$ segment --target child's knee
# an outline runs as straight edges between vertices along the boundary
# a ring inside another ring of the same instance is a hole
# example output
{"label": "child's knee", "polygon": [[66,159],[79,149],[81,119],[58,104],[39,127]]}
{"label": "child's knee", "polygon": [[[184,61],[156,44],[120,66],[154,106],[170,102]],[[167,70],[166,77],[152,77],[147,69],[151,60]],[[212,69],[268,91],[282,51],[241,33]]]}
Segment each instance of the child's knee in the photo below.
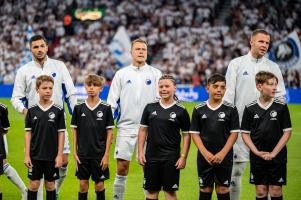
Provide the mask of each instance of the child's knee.
{"label": "child's knee", "polygon": [[275,197],[282,196],[282,187],[280,186],[271,185],[270,187],[269,185],[269,192],[272,197]]}
{"label": "child's knee", "polygon": [[38,191],[40,185],[40,181],[38,180],[30,180],[29,185],[29,189],[32,191]]}
{"label": "child's knee", "polygon": [[46,191],[51,191],[55,190],[55,181],[45,181],[45,187]]}
{"label": "child's knee", "polygon": [[218,185],[216,187],[216,193],[219,194],[224,194],[230,192],[230,191],[229,187]]}
{"label": "child's knee", "polygon": [[268,194],[268,190],[267,186],[263,185],[257,185],[256,188],[256,196],[259,197],[266,197]]}
{"label": "child's knee", "polygon": [[88,180],[80,180],[80,193],[84,193],[88,192],[89,187],[89,183]]}
{"label": "child's knee", "polygon": [[100,181],[101,182],[95,183],[95,191],[100,191],[104,190],[104,182]]}
{"label": "child's knee", "polygon": [[213,191],[213,187],[205,186],[207,187],[201,187],[200,190],[202,192],[209,193]]}

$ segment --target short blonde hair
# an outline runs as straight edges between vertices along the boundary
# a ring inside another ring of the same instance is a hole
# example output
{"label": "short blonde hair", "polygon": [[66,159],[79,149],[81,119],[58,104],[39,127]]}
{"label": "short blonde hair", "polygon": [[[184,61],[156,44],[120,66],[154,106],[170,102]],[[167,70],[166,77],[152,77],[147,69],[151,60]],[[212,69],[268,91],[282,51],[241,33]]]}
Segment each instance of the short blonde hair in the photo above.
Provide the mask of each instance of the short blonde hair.
{"label": "short blonde hair", "polygon": [[145,42],[147,41],[140,38],[137,39],[133,40],[131,43],[131,49],[132,49],[135,43],[143,43],[147,45],[145,46],[148,46],[147,42]]}
{"label": "short blonde hair", "polygon": [[99,76],[95,74],[91,74],[87,75],[84,81],[84,84],[89,85],[93,84],[93,85],[101,87],[103,87],[103,85],[104,85],[106,81],[104,77],[103,76]]}

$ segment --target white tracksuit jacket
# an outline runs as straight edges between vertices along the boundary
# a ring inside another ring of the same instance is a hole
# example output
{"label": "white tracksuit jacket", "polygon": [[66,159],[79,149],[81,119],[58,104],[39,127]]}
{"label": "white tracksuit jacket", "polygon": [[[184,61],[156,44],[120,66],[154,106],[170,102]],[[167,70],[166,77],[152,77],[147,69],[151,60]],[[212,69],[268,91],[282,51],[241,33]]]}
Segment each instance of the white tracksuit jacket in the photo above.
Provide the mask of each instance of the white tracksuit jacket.
{"label": "white tracksuit jacket", "polygon": [[155,100],[159,97],[158,92],[158,81],[161,76],[161,72],[157,69],[146,64],[139,68],[132,65],[123,68],[117,71],[113,79],[108,96],[107,103],[111,105],[113,113],[114,118],[117,118],[117,127],[122,135],[132,135],[128,133],[130,132],[133,134],[132,130],[138,129],[143,111],[145,106]]}
{"label": "white tracksuit jacket", "polygon": [[[250,51],[248,54],[234,59],[230,62],[227,70],[226,77],[226,93],[223,99],[233,104],[237,107],[239,114],[240,123],[241,123],[243,112],[246,105],[254,100],[258,99],[260,95],[259,91],[256,89],[255,78],[256,73],[263,70],[268,71],[273,73],[277,76],[278,80],[278,84],[276,97],[285,97],[286,93],[285,87],[282,75],[279,66],[275,63],[265,57],[258,59],[252,57]],[[247,147],[244,143],[240,134],[234,146],[234,162],[243,162],[249,160],[249,151]]]}
{"label": "white tracksuit jacket", "polygon": [[[36,91],[36,78],[41,75],[48,75],[54,78],[54,83],[52,99],[54,103],[63,107],[64,99],[65,98],[68,105],[69,112],[71,113],[77,101],[75,94],[75,88],[72,79],[66,66],[62,61],[57,60],[47,57],[42,69],[42,67],[34,61],[32,61],[22,66],[17,72],[15,80],[13,92],[11,100],[12,105],[18,112],[22,113],[23,109],[31,106],[39,102],[39,96]],[[25,104],[27,100],[28,105]]]}

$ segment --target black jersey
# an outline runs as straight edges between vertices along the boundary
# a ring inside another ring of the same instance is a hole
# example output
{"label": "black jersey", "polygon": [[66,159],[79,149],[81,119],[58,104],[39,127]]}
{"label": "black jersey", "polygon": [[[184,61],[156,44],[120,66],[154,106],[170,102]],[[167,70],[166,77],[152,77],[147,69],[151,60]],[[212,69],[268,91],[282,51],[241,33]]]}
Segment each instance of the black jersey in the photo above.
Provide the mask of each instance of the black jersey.
{"label": "black jersey", "polygon": [[167,107],[163,105],[158,101],[157,102],[151,103],[146,106],[143,112],[141,122],[141,126],[148,128],[146,151],[146,155],[147,159],[152,160],[168,160],[178,158],[180,154],[180,148],[181,138],[180,129],[184,133],[189,133],[190,121],[189,115],[187,111],[184,106],[179,103],[175,102]]}
{"label": "black jersey", "polygon": [[9,129],[10,125],[8,118],[8,112],[7,107],[3,104],[0,103],[0,154],[2,154],[2,156],[5,160],[6,156],[4,143],[3,134]]}
{"label": "black jersey", "polygon": [[[213,108],[209,105],[208,101],[201,103],[194,108],[192,116],[192,120],[190,130],[191,133],[195,134],[199,134],[204,145],[207,150],[214,154],[219,153],[225,145],[231,132],[238,132],[240,131],[238,111],[237,111],[236,107],[231,104],[223,101],[220,105],[215,108]],[[233,150],[231,150],[226,156],[223,162],[226,163],[232,162],[233,158]],[[202,159],[204,159],[202,155],[200,155]]]}
{"label": "black jersey", "polygon": [[[290,116],[288,108],[286,104],[277,100],[272,101],[266,108],[257,100],[251,103],[245,107],[241,127],[242,132],[249,133],[252,141],[258,150],[261,151],[272,152],[274,148],[278,143],[283,134],[284,131],[291,130],[291,123]],[[270,161],[266,161],[251,152],[250,155],[250,161],[256,163],[286,163],[287,159],[287,151],[285,146],[278,154],[274,159]]]}
{"label": "black jersey", "polygon": [[77,129],[77,148],[78,152],[77,153],[80,158],[91,159],[97,159],[103,156],[106,148],[107,130],[108,129],[114,128],[114,122],[111,109],[111,106],[105,103],[100,100],[98,104],[92,108],[85,102],[81,104],[75,106],[71,122],[71,127]]}
{"label": "black jersey", "polygon": [[65,132],[66,129],[63,109],[59,106],[53,103],[47,108],[43,108],[41,105],[37,104],[30,107],[26,116],[25,121],[25,131],[31,131],[30,154],[31,159],[35,160],[54,161],[57,155],[58,151],[58,136],[59,132]]}

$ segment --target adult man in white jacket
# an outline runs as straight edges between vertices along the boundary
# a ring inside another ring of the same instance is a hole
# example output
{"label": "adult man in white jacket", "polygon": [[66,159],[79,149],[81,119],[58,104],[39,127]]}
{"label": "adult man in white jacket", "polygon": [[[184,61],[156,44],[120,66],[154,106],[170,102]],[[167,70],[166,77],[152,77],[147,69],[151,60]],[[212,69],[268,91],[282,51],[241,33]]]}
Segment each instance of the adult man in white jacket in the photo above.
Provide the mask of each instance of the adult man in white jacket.
{"label": "adult man in white jacket", "polygon": [[131,52],[132,58],[132,64],[117,71],[113,79],[110,89],[107,101],[112,107],[114,116],[117,118],[117,126],[118,130],[115,147],[114,158],[117,159],[117,173],[115,177],[113,195],[114,200],[119,200],[123,199],[128,172],[131,159],[136,145],[139,126],[143,110],[146,105],[147,104],[155,100],[158,96],[158,83],[161,73],[158,69],[152,67],[146,63],[147,55],[147,43],[141,39],[137,39],[132,42]]}
{"label": "adult man in white jacket", "polygon": [[[75,94],[75,90],[73,82],[68,70],[65,64],[61,61],[49,58],[47,55],[48,47],[46,39],[40,35],[34,35],[30,40],[30,50],[34,60],[30,62],[21,67],[17,72],[15,80],[13,92],[11,100],[13,107],[19,112],[26,116],[27,112],[27,108],[38,103],[39,99],[35,86],[36,78],[42,75],[48,75],[54,78],[54,82],[52,101],[56,104],[62,107],[64,106],[64,102],[63,97],[66,100],[68,107],[70,113],[71,113],[77,101]],[[70,151],[68,136],[67,130],[65,134],[65,139],[63,159],[63,167],[61,167],[59,171],[60,175],[60,179],[56,180],[56,188],[57,194],[67,173],[68,155]],[[42,190],[39,189],[38,200],[42,200],[43,196]],[[43,188],[43,183],[42,186],[39,188]]]}
{"label": "adult man in white jacket", "polygon": [[[234,59],[229,64],[226,75],[227,87],[224,99],[225,100],[235,105],[238,109],[240,122],[241,123],[243,112],[246,105],[259,97],[259,93],[256,88],[255,79],[255,74],[262,70],[271,72],[278,77],[277,97],[285,101],[285,93],[286,95],[285,87],[282,75],[278,65],[265,57],[263,56],[267,53],[269,46],[271,37],[270,37],[269,33],[262,29],[257,29],[251,33],[250,44],[251,48],[248,54]],[[234,146],[234,154],[230,193],[231,200],[240,200],[241,180],[247,161],[249,161],[249,150],[244,143],[240,135],[239,136]]]}

